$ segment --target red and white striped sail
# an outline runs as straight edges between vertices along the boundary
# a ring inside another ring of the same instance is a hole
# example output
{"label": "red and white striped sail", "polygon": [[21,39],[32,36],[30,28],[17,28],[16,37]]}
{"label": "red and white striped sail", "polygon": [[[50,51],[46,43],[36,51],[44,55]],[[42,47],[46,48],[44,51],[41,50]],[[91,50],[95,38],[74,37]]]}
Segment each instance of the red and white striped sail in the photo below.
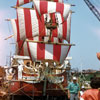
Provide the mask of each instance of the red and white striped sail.
{"label": "red and white striped sail", "polygon": [[32,0],[17,0],[16,6],[20,6],[24,4],[30,3]]}
{"label": "red and white striped sail", "polygon": [[[65,29],[66,33],[66,34],[64,39],[68,41],[68,43],[70,43],[70,39],[71,31],[71,18],[72,12],[69,12],[69,14],[66,21],[63,23],[63,29],[64,27],[63,31],[63,33]],[[66,32],[66,27],[65,27],[67,24],[67,30]]]}
{"label": "red and white striped sail", "polygon": [[[66,20],[64,22],[64,18],[60,15],[62,14],[56,13],[52,14],[52,21],[55,22],[56,17],[58,21],[58,25],[56,29],[52,30],[52,37],[56,37],[62,39],[67,40],[68,43],[70,43],[70,35],[71,31],[70,33],[71,27],[71,16],[72,12],[70,11]],[[47,15],[48,19],[50,19],[50,14]],[[47,21],[48,21],[48,20],[47,19]]]}
{"label": "red and white striped sail", "polygon": [[[16,42],[16,54],[18,55],[25,56],[29,56],[28,47],[27,46],[27,42],[22,40],[18,42]],[[42,38],[40,37],[34,37],[33,39],[29,39],[29,40],[38,41],[42,41]],[[59,39],[57,38],[53,38],[53,36],[51,40],[53,40],[50,42],[59,43]],[[44,37],[44,42],[47,42],[49,39],[49,37]]]}
{"label": "red and white striped sail", "polygon": [[[16,51],[17,55],[25,56],[29,56],[28,50],[27,43],[26,41],[21,40],[18,42],[16,42]],[[35,38],[31,38],[28,40],[41,41],[42,41],[42,38],[40,37],[33,37]]]}
{"label": "red and white striped sail", "polygon": [[70,47],[70,46],[61,45],[51,44],[40,43],[28,42],[28,46],[29,54],[30,58],[34,61],[39,60],[51,60],[56,61],[60,63],[63,63],[65,59],[68,54]]}
{"label": "red and white striped sail", "polygon": [[[17,0],[16,6],[21,6],[21,5],[27,4],[27,3],[30,3],[32,0]],[[61,3],[63,2],[63,0],[53,0],[54,2],[60,2]],[[40,1],[48,1],[48,0],[40,0]],[[49,0],[50,1],[50,0]],[[52,0],[51,0],[52,1]]]}
{"label": "red and white striped sail", "polygon": [[[18,33],[17,29],[18,31],[17,25],[18,27],[17,23],[17,19],[10,19],[11,21],[13,31],[15,40],[16,42],[16,53],[19,55],[26,56],[30,55],[28,54],[27,43],[22,40],[19,39],[18,41]],[[38,41],[42,41],[42,38],[40,37],[35,37],[30,39],[31,40]],[[24,42],[24,43],[23,44],[23,42]]]}
{"label": "red and white striped sail", "polygon": [[17,37],[18,33],[17,28],[17,19],[10,19],[13,31],[14,35],[15,41],[17,41]]}
{"label": "red and white striped sail", "polygon": [[[50,18],[51,18],[50,14],[46,15],[45,13],[41,18],[41,20],[39,19],[37,19],[35,10],[25,9],[19,8],[17,9],[18,19],[18,38],[16,39],[21,40],[25,40],[27,38],[32,38],[36,36],[43,37],[48,36],[50,35],[50,31],[46,29],[45,25],[45,21],[44,21],[46,18],[47,16],[47,21],[48,23]],[[70,37],[70,22],[71,16],[70,12],[66,21],[63,20],[65,19],[61,16],[62,15],[58,13],[54,13],[53,15],[52,13],[52,18],[54,23],[56,18],[58,19],[58,24],[59,24],[56,29],[55,28],[52,32],[52,37],[56,37],[58,38],[67,40],[69,43]]]}
{"label": "red and white striped sail", "polygon": [[57,13],[49,14],[45,14],[43,15],[45,20],[47,16],[47,21],[48,23],[51,18],[52,18],[53,23],[56,23],[57,21],[58,25],[57,28],[52,30],[52,37],[57,37],[57,38],[65,40],[69,43],[70,43],[70,38],[71,30],[70,32],[71,28],[71,16],[72,12],[70,11],[66,20],[64,20],[64,18],[60,15],[62,14]]}
{"label": "red and white striped sail", "polygon": [[66,20],[67,17],[71,6],[70,4],[65,4],[56,2],[44,1],[39,1],[33,0],[33,2],[35,5],[36,9],[38,12],[40,16],[44,14],[50,13],[54,13],[57,12],[63,15],[64,19]]}
{"label": "red and white striped sail", "polygon": [[[16,42],[20,43],[20,41],[24,41],[22,40],[19,38],[18,39],[19,34],[18,36],[18,30],[17,19],[10,19],[11,21],[13,31],[15,40]],[[44,39],[42,39],[42,37],[37,36],[35,37],[31,37],[28,39],[36,41],[41,41],[48,42],[49,41],[49,37],[44,37]],[[61,39],[60,39],[56,37],[52,37],[51,39],[51,43],[52,42],[56,43],[61,42]]]}
{"label": "red and white striped sail", "polygon": [[[15,40],[16,42],[23,41],[21,39],[17,40],[18,35],[18,31],[16,30],[18,30],[17,19],[10,19],[12,26],[13,31]],[[36,41],[42,41],[42,38],[40,37],[36,37],[32,38],[32,37],[29,39]]]}
{"label": "red and white striped sail", "polygon": [[[14,36],[16,43],[16,53],[19,55],[25,56],[29,56],[28,52],[27,43],[22,40],[17,41],[17,33],[18,35],[17,30],[17,19],[11,19],[12,28],[13,30]],[[39,37],[37,36],[33,38],[29,38],[29,40],[40,41],[48,42],[49,41],[49,37],[44,37],[44,41],[42,38],[43,37]],[[51,40],[51,42],[57,43],[62,42],[61,39],[55,38],[57,37],[52,37]],[[24,43],[23,44],[23,42],[24,42]]]}
{"label": "red and white striped sail", "polygon": [[18,27],[19,31],[18,32],[20,40],[23,40],[27,38],[32,38],[36,36],[42,36],[40,37],[45,36],[49,36],[50,34],[51,33],[47,32],[47,30],[44,24],[46,24],[44,22],[44,18],[42,15],[41,21],[39,18],[38,20],[36,14],[35,10],[26,9],[24,8],[25,9],[18,8],[17,11],[18,25],[19,29]]}
{"label": "red and white striped sail", "polygon": [[16,42],[16,54],[18,55],[25,56],[29,56],[27,47],[25,46],[27,46],[26,43],[27,42],[20,41],[18,42]]}
{"label": "red and white striped sail", "polygon": [[[60,39],[66,39],[68,42],[70,41],[70,23],[72,22],[70,21],[71,20],[71,12],[70,15],[68,16],[67,21],[64,22],[63,24],[59,24],[59,25],[57,29],[53,30],[53,32],[52,32],[52,37],[55,37],[55,38],[52,39],[57,39],[57,38],[60,38]],[[15,38],[16,41],[19,41],[22,40],[22,37],[20,39],[19,36],[17,32],[18,32],[18,28],[17,28],[18,25],[17,25],[17,20],[14,19],[11,19],[11,24],[12,24],[13,31]],[[57,16],[59,21],[59,23],[63,22],[63,20],[61,19],[61,16],[59,16],[59,14]],[[48,41],[48,39],[45,40],[45,41]],[[33,38],[30,36],[30,38]],[[23,34],[23,33],[20,33]],[[60,20],[62,20],[60,21]],[[56,37],[58,37],[56,38]],[[24,39],[26,39],[24,38]],[[54,41],[52,40],[52,41]],[[47,37],[48,38],[48,37]],[[58,40],[57,40],[58,41]]]}

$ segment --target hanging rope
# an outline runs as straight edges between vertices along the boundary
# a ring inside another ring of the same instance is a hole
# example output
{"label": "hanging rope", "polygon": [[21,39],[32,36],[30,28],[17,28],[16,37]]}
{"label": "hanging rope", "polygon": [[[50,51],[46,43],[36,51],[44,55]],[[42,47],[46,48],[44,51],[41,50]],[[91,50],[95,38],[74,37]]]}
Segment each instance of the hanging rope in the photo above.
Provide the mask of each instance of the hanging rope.
{"label": "hanging rope", "polygon": [[94,0],[89,1],[91,0],[84,0],[84,1],[87,5],[89,8],[97,18],[100,22],[100,9],[99,11],[100,7],[99,4],[97,8],[97,3],[95,2],[92,1]]}

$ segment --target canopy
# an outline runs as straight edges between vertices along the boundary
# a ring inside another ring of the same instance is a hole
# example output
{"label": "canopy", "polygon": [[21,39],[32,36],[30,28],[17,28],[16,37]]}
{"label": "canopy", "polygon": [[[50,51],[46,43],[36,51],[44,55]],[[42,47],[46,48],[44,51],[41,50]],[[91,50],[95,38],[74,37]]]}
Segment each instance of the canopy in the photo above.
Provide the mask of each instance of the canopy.
{"label": "canopy", "polygon": [[[18,55],[25,56],[29,56],[27,44],[27,42],[25,41],[20,40],[19,42],[16,42],[16,54]],[[35,38],[31,38],[28,40],[41,41],[42,41],[42,38],[38,37],[33,37]],[[52,38],[52,41],[50,42],[58,43],[60,41],[56,38]],[[46,42],[50,39],[48,37],[44,37],[44,42]]]}
{"label": "canopy", "polygon": [[[17,11],[18,19],[17,23],[14,23],[13,21],[13,27],[15,27],[17,26],[17,28],[13,28],[14,32],[18,35],[16,35],[17,37],[17,41],[21,40],[25,40],[27,38],[32,38],[36,36],[42,37],[46,36],[50,36],[50,31],[48,30],[47,29],[45,25],[45,20],[47,16],[47,23],[51,17],[51,15],[50,14],[46,14],[41,17],[41,19],[37,19],[35,10],[25,9],[27,8],[21,9],[23,8],[18,8]],[[62,14],[56,13],[52,14],[52,17],[53,23],[57,23],[55,22],[58,21],[58,25],[56,29],[52,30],[52,37],[56,37],[60,39],[64,39],[68,41],[69,43],[70,41],[70,37],[71,21],[71,12],[70,11],[68,17],[65,22],[64,19],[61,15]],[[16,25],[14,26],[14,24],[18,24]]]}
{"label": "canopy", "polygon": [[65,20],[66,20],[67,17],[71,6],[70,4],[65,4],[56,2],[46,1],[39,1],[33,0],[33,4],[35,5],[36,9],[38,12],[40,16],[44,14],[50,13],[54,13],[57,12],[61,14],[61,16],[62,14]]}
{"label": "canopy", "polygon": [[55,44],[51,44],[39,43],[29,42],[28,40],[27,46],[28,44],[28,49],[29,55],[32,60],[32,61],[43,60],[51,60],[59,62],[61,64],[62,64],[67,56],[71,46],[62,45],[58,44],[60,45]]}

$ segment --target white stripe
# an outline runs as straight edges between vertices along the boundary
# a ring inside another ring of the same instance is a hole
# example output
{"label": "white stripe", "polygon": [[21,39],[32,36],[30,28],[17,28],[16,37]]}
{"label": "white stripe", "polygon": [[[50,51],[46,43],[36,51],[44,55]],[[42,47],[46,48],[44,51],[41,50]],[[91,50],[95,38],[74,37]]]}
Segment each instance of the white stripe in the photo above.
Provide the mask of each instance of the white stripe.
{"label": "white stripe", "polygon": [[37,43],[35,43],[29,42],[29,47],[32,59],[32,61],[36,61],[37,59]]}
{"label": "white stripe", "polygon": [[[18,0],[19,2],[18,6],[20,6],[24,4],[25,4],[24,0]],[[32,0],[29,0],[30,3]]]}
{"label": "white stripe", "polygon": [[48,8],[47,6],[48,10],[47,8],[48,13],[52,13],[56,12],[56,3],[54,2],[48,2]]}
{"label": "white stripe", "polygon": [[24,0],[19,0],[19,5],[23,5],[24,4]]}
{"label": "white stripe", "polygon": [[33,4],[35,5],[37,10],[40,15],[41,15],[40,10],[40,1],[33,0]]}
{"label": "white stripe", "polygon": [[58,2],[63,3],[63,0],[58,0]]}
{"label": "white stripe", "polygon": [[49,22],[50,20],[50,14],[44,14],[43,17],[44,15],[44,20],[47,18],[46,22]]}
{"label": "white stripe", "polygon": [[65,21],[67,17],[70,9],[71,5],[67,4],[64,4],[64,10],[63,14]]}
{"label": "white stripe", "polygon": [[15,19],[11,19],[11,22],[14,35],[15,41],[17,41],[17,28],[16,24]]}
{"label": "white stripe", "polygon": [[48,42],[49,38],[50,37],[44,37],[44,42]]}
{"label": "white stripe", "polygon": [[68,52],[69,46],[61,46],[61,54],[60,59],[60,63],[63,63],[65,59]]}
{"label": "white stripe", "polygon": [[66,39],[69,43],[70,39],[71,27],[71,14],[73,14],[69,12],[69,14],[67,20],[67,35]]}
{"label": "white stripe", "polygon": [[29,56],[27,44],[27,42],[24,42],[23,48],[24,52],[24,56]]}
{"label": "white stripe", "polygon": [[19,24],[18,22],[19,26],[19,30],[20,36],[20,40],[22,40],[26,39],[26,36],[25,25],[24,12],[24,10],[19,8],[17,9],[18,15]]}
{"label": "white stripe", "polygon": [[[56,2],[52,2],[48,1],[48,5],[47,10],[48,13],[52,13],[56,12]],[[64,10],[63,13],[62,11],[65,21],[68,15],[69,10],[70,10],[71,5],[69,4],[64,4]],[[41,15],[40,8],[40,1],[37,1],[33,0],[33,4],[34,3],[39,14]]]}
{"label": "white stripe", "polygon": [[37,35],[35,38],[34,36],[34,41],[39,41],[39,37]]}
{"label": "white stripe", "polygon": [[39,29],[38,20],[36,15],[36,11],[34,10],[30,10],[31,17],[32,29],[32,35],[33,37],[39,35]]}
{"label": "white stripe", "polygon": [[57,43],[60,41],[57,40],[59,39],[55,37],[53,39],[54,41],[52,42]]}
{"label": "white stripe", "polygon": [[53,45],[47,44],[45,44],[45,59],[53,59]]}
{"label": "white stripe", "polygon": [[58,29],[58,37],[61,38],[63,37],[63,27],[61,23],[62,23],[62,19],[61,14],[57,14],[58,19],[59,23],[59,25],[57,29]]}

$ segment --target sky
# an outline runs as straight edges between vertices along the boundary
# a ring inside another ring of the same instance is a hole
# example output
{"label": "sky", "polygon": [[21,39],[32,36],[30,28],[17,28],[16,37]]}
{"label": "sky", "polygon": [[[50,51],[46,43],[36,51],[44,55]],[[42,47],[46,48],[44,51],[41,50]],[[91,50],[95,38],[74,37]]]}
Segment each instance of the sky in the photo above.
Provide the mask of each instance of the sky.
{"label": "sky", "polygon": [[[72,46],[70,51],[69,56],[72,56],[71,65],[72,68],[87,69],[93,69],[100,70],[100,61],[97,59],[96,54],[98,52],[100,52],[100,23],[87,6],[84,1],[85,0],[67,0],[64,2],[76,5],[70,8],[76,13],[74,13],[72,14],[71,27],[71,43],[75,44],[75,46]],[[4,66],[5,65],[9,63],[9,56],[12,55],[13,55],[15,47],[12,43],[14,42],[14,39],[12,38],[8,40],[3,40],[7,37],[13,34],[10,22],[5,21],[5,19],[10,18],[16,18],[16,10],[13,8],[10,7],[13,6],[16,4],[16,0],[3,0],[1,1],[0,2],[0,65]]]}

